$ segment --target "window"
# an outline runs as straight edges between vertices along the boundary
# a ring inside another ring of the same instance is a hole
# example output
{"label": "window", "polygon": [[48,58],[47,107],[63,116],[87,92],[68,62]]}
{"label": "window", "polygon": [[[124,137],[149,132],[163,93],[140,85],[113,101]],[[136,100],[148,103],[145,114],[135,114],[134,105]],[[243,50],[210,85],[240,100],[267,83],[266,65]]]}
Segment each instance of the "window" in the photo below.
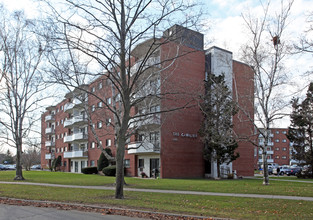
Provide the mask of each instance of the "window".
{"label": "window", "polygon": [[70,165],[71,163],[71,167],[73,167],[73,161],[71,161]]}
{"label": "window", "polygon": [[288,149],[285,147],[283,147],[282,150],[285,151]]}
{"label": "window", "polygon": [[150,135],[150,141],[155,147],[159,147],[159,132],[151,132]]}
{"label": "window", "polygon": [[91,90],[91,92],[95,92],[95,87],[92,87]]}
{"label": "window", "polygon": [[102,102],[100,102],[96,105],[100,108],[102,107]]}
{"label": "window", "polygon": [[140,168],[144,168],[144,159],[139,159],[139,163],[138,167]]}
{"label": "window", "polygon": [[98,89],[102,89],[103,86],[101,81],[98,85]]}
{"label": "window", "polygon": [[95,148],[95,142],[92,142],[91,144],[91,148]]}
{"label": "window", "polygon": [[62,120],[64,119],[61,119],[61,123],[62,125],[64,121]]}
{"label": "window", "polygon": [[129,159],[125,159],[124,162],[124,167],[129,168],[130,166],[130,160]]}
{"label": "window", "polygon": [[59,121],[57,121],[56,126],[59,126]]}
{"label": "window", "polygon": [[[63,107],[63,104],[60,108],[61,108],[61,110],[65,109]],[[66,163],[66,162],[65,161],[65,163]]]}
{"label": "window", "polygon": [[64,165],[66,168],[67,164],[67,161],[64,161]]}
{"label": "window", "polygon": [[107,118],[109,119],[106,119],[106,126],[110,126],[111,124],[111,118]]}
{"label": "window", "polygon": [[286,131],[282,131],[283,135],[284,134],[288,133]]}
{"label": "window", "polygon": [[92,105],[91,107],[91,111],[94,112],[95,110],[95,105]]}
{"label": "window", "polygon": [[107,105],[110,105],[111,103],[111,98],[107,98],[106,101]]}
{"label": "window", "polygon": [[140,134],[136,134],[135,137],[135,141],[140,141],[138,142],[144,141],[145,137],[146,136],[142,133]]}
{"label": "window", "polygon": [[100,139],[98,146],[99,149],[101,145],[102,147],[102,141]]}
{"label": "window", "polygon": [[279,139],[275,139],[275,142],[278,143],[279,143]]}
{"label": "window", "polygon": [[279,148],[277,147],[274,149],[277,151],[279,151]]}
{"label": "window", "polygon": [[106,146],[109,146],[107,147],[111,146],[111,139],[106,139]]}
{"label": "window", "polygon": [[286,156],[282,156],[282,159],[287,159],[287,157]]}
{"label": "window", "polygon": [[117,94],[115,97],[115,101],[117,102],[121,100],[121,98],[120,94]]}
{"label": "window", "polygon": [[90,166],[95,166],[95,164],[94,160],[91,160],[90,162]]}
{"label": "window", "polygon": [[98,121],[100,122],[97,122],[97,128],[100,129],[102,128],[102,121]]}
{"label": "window", "polygon": [[56,110],[57,114],[59,111],[58,107]]}
{"label": "window", "polygon": [[276,134],[279,134],[279,131],[276,131]]}
{"label": "window", "polygon": [[158,105],[150,107],[150,111],[151,113],[158,112],[160,111],[160,107],[161,106]]}
{"label": "window", "polygon": [[63,148],[61,148],[61,152],[63,152]]}
{"label": "window", "polygon": [[283,139],[282,142],[285,143],[287,142],[286,139]]}
{"label": "window", "polygon": [[275,155],[275,159],[279,159],[279,158],[278,154],[276,157]]}

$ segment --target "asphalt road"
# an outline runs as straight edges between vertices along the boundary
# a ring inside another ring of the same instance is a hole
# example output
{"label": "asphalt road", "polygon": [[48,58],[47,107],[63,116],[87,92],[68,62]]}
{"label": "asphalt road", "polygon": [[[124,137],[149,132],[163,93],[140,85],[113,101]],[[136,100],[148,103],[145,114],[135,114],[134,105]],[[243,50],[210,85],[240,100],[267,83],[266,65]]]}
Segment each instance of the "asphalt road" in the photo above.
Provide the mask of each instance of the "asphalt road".
{"label": "asphalt road", "polygon": [[135,218],[120,216],[107,215],[103,215],[100,213],[84,212],[72,210],[70,211],[59,210],[51,208],[43,208],[28,206],[19,206],[0,204],[0,220],[17,220],[21,219],[26,220],[140,220],[140,218]]}

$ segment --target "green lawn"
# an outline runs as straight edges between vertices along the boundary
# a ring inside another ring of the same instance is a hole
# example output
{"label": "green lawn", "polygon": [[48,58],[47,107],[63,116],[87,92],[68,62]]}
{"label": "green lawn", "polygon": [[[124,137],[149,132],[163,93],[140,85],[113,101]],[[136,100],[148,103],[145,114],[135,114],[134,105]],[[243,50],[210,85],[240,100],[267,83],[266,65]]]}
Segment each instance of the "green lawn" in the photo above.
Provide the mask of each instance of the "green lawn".
{"label": "green lawn", "polygon": [[68,188],[49,187],[39,186],[19,185],[1,184],[0,193],[0,197],[9,197],[27,199],[55,201],[90,204],[96,204],[111,205],[119,207],[123,207],[171,213],[198,215],[212,217],[216,217],[238,219],[313,219],[313,202],[269,199],[260,199],[210,196],[183,195],[171,194],[136,192],[125,192],[125,200],[118,200],[114,199],[114,192],[107,190],[74,189]]}
{"label": "green lawn", "polygon": [[[0,197],[5,197],[27,199],[69,202],[88,204],[98,204],[109,205],[139,209],[173,213],[197,215],[226,218],[239,219],[313,219],[313,202],[272,199],[263,199],[231,197],[204,196],[156,193],[136,192],[125,191],[125,200],[114,200],[114,190],[103,190],[81,189],[23,185],[0,184]],[[313,197],[313,186],[312,182],[304,183],[275,181],[271,181],[269,186],[262,186],[262,179],[222,180],[187,179],[154,179],[126,178],[127,187],[138,188],[200,191],[213,192],[245,193],[254,194],[265,194],[299,196],[308,196]],[[97,185],[112,186],[116,178],[96,175],[88,175],[57,172],[33,171],[25,171],[23,174],[27,182],[35,182],[61,184],[86,185]],[[15,175],[14,171],[0,172],[0,181],[12,181]],[[291,179],[289,178],[284,178],[278,177],[282,179]]]}
{"label": "green lawn", "polygon": [[[277,195],[300,196],[304,196],[313,197],[313,180],[309,183],[286,182],[282,181],[270,181],[270,186],[262,186],[262,179],[225,180],[185,179],[152,179],[130,178],[126,178],[127,187],[134,188],[159,189],[176,190],[187,190],[194,191],[215,192],[236,193],[253,194],[266,194]],[[88,175],[69,173],[42,171],[25,171],[23,174],[27,182],[33,182],[48,183],[72,185],[80,185],[111,186],[115,181],[115,177],[107,177],[96,175]],[[15,175],[14,171],[8,171],[4,172],[0,172],[0,181],[12,181]],[[290,177],[277,177],[280,179],[290,179]]]}

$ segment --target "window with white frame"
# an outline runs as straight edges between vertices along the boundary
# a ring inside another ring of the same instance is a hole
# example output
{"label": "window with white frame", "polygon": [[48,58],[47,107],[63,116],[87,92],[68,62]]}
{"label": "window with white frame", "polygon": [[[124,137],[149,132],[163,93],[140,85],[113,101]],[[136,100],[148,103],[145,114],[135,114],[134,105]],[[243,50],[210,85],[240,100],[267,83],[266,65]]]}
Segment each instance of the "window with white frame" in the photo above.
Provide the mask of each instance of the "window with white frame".
{"label": "window with white frame", "polygon": [[100,129],[102,128],[102,121],[98,121],[97,124],[97,128]]}
{"label": "window with white frame", "polygon": [[278,143],[279,143],[279,139],[275,139],[275,142]]}
{"label": "window with white frame", "polygon": [[282,156],[282,159],[287,159],[287,157],[286,156]]}
{"label": "window with white frame", "polygon": [[91,107],[91,111],[94,112],[95,110],[95,105],[92,105]]}
{"label": "window with white frame", "polygon": [[98,89],[102,89],[103,86],[101,81],[98,85]]}
{"label": "window with white frame", "polygon": [[111,146],[111,139],[106,139],[106,146],[109,147]]}
{"label": "window with white frame", "polygon": [[110,105],[111,103],[111,98],[107,98],[106,101],[107,105]]}
{"label": "window with white frame", "polygon": [[288,149],[285,147],[283,147],[282,150],[285,151]]}
{"label": "window with white frame", "polygon": [[282,142],[285,143],[288,141],[285,139],[283,139]]}
{"label": "window with white frame", "polygon": [[111,124],[111,118],[107,118],[106,121],[106,126],[110,126]]}
{"label": "window with white frame", "polygon": [[91,142],[91,148],[95,148],[95,142]]}
{"label": "window with white frame", "polygon": [[98,102],[97,106],[100,108],[104,105],[103,104],[102,102]]}

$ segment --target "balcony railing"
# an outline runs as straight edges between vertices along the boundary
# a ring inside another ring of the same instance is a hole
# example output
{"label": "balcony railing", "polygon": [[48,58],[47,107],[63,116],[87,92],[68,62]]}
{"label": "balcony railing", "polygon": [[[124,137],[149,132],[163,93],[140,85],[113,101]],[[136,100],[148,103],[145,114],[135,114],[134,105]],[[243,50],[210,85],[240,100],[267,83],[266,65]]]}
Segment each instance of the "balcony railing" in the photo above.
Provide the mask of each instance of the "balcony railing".
{"label": "balcony railing", "polygon": [[55,142],[51,141],[46,141],[45,143],[46,147],[48,147],[55,146]]}
{"label": "balcony railing", "polygon": [[85,133],[81,133],[81,132],[79,133],[75,133],[71,135],[65,136],[64,138],[64,142],[71,142],[75,141],[86,140],[88,139],[88,135]]}
{"label": "balcony railing", "polygon": [[45,115],[45,120],[46,122],[50,121],[54,121],[55,119],[54,115],[47,115],[46,117]]}
{"label": "balcony railing", "polygon": [[[273,155],[275,153],[271,150],[267,150],[269,151],[266,151],[267,155]],[[263,152],[261,149],[259,152],[260,156]]]}
{"label": "balcony railing", "polygon": [[128,154],[136,154],[153,153],[160,153],[160,147],[159,143],[155,144],[154,144],[147,142],[135,142],[137,143],[132,143],[128,145],[129,151],[128,149]]}
{"label": "balcony railing", "polygon": [[45,131],[46,134],[51,134],[55,132],[55,129],[51,127],[50,128],[46,128]]}
{"label": "balcony railing", "polygon": [[77,116],[72,117],[74,118],[69,119],[64,122],[64,127],[69,127],[74,125],[78,123],[83,124],[87,123],[88,121],[86,117],[87,116],[81,115]]}
{"label": "balcony railing", "polygon": [[[267,163],[273,163],[274,161],[274,159],[267,159]],[[259,159],[258,162],[263,163],[263,159]]]}
{"label": "balcony railing", "polygon": [[[274,143],[273,142],[269,142],[268,141],[267,146],[274,146]],[[260,141],[259,144],[259,146],[264,146],[264,141]]]}
{"label": "balcony railing", "polygon": [[137,118],[133,119],[130,120],[130,126],[128,127],[132,128],[136,127],[138,128],[142,126],[153,125],[160,125],[161,123],[160,116],[158,115],[153,115],[149,116],[145,116],[147,117],[144,119]]}
{"label": "balcony railing", "polygon": [[73,103],[66,103],[64,106],[64,111],[67,112],[72,109],[73,109],[74,105]]}
{"label": "balcony railing", "polygon": [[64,152],[64,158],[77,158],[88,157],[88,155],[87,151],[78,150],[76,151]]}

